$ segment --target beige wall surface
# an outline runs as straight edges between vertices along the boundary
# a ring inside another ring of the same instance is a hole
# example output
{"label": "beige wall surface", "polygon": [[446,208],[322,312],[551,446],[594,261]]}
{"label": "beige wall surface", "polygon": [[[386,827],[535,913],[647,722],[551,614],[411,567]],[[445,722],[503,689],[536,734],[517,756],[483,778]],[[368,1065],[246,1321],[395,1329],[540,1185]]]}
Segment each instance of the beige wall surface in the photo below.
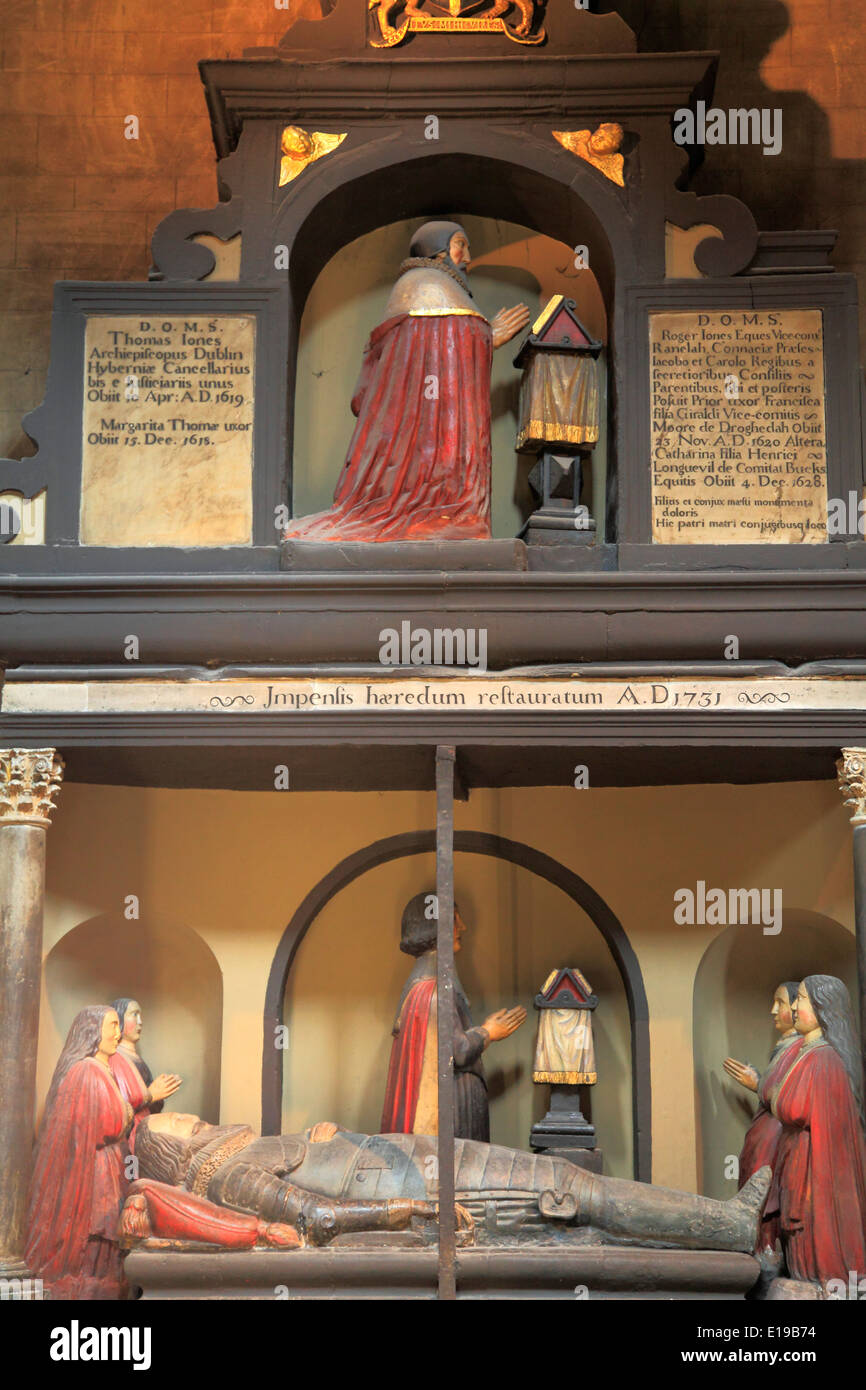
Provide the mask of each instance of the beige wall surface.
{"label": "beige wall surface", "polygon": [[[104,931],[118,928],[116,992],[139,993],[146,1015],[145,1053],[152,1067],[178,1070],[189,1078],[170,1106],[195,1109],[213,1095],[207,1062],[220,1047],[220,1119],[259,1123],[262,1013],[269,968],[282,933],[306,893],[345,856],[386,835],[434,826],[434,797],[419,793],[250,793],[113,788],[67,784],[49,838],[44,950],[47,958],[72,930],[99,919],[102,944],[89,964],[73,941],[54,955],[46,972],[39,1054],[39,1098],[43,1098],[73,1009],[109,988]],[[456,828],[488,831],[540,848],[585,878],[614,911],[637,953],[649,1002],[653,1099],[654,1180],[692,1190],[704,1178],[698,1164],[703,1119],[693,1054],[695,980],[706,950],[726,928],[675,923],[673,893],[702,879],[709,886],[779,888],[791,923],[815,914],[832,922],[804,959],[802,933],[757,934],[770,976],[841,968],[836,923],[849,933],[853,924],[850,829],[834,782],[767,786],[476,791],[456,809]],[[330,901],[301,944],[287,990],[284,1122],[294,1127],[322,1118],[376,1128],[393,1017],[409,961],[397,948],[401,906],[429,880],[432,863],[403,859],[370,873]],[[623,995],[609,955],[591,923],[558,890],[511,865],[460,854],[456,861],[457,894],[470,929],[459,967],[476,1016],[519,998],[526,1006],[553,964],[575,964],[585,971],[601,999],[597,1016],[600,1076],[592,1104],[608,1172],[628,1174],[628,1040]],[[531,1083],[534,1014],[522,1030],[489,1052],[493,1139],[525,1147],[528,1126],[546,1103],[546,1088]],[[700,1045],[701,1064],[724,1089],[720,1060],[743,1034],[735,1012],[713,1009]],[[221,1044],[213,1000],[178,990],[171,973],[201,974],[209,983],[206,996],[223,990]],[[137,923],[146,967],[137,981],[124,910],[130,893],[140,900]],[[753,1003],[765,1018],[764,994]]]}

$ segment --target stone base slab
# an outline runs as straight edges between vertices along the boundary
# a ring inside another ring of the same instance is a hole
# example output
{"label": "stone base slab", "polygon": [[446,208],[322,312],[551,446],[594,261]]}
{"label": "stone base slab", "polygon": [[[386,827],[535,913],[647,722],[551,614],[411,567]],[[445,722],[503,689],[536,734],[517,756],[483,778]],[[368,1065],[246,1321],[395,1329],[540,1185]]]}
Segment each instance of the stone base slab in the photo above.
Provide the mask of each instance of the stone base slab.
{"label": "stone base slab", "polygon": [[[562,1240],[543,1246],[464,1250],[457,1253],[458,1299],[657,1300],[741,1300],[756,1281],[759,1263],[748,1254],[584,1245],[569,1249]],[[142,1299],[375,1299],[434,1300],[437,1294],[437,1255],[435,1249],[307,1249],[299,1251],[261,1250],[246,1252],[177,1253],[138,1248],[125,1261],[129,1283],[142,1289]]]}
{"label": "stone base slab", "polygon": [[280,566],[282,570],[299,573],[344,572],[402,572],[423,571],[456,572],[522,572],[528,569],[526,544],[521,540],[409,541],[372,543],[322,542],[288,539],[280,544]]}

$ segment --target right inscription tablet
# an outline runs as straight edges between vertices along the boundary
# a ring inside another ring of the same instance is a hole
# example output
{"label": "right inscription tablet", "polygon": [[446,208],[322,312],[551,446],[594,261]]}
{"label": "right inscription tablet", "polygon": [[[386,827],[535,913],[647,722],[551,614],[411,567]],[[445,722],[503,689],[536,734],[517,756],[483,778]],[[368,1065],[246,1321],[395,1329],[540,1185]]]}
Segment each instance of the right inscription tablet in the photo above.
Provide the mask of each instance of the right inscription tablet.
{"label": "right inscription tablet", "polygon": [[650,314],[652,541],[666,544],[823,543],[828,540],[824,364],[822,311],[817,309],[739,310],[664,312]]}

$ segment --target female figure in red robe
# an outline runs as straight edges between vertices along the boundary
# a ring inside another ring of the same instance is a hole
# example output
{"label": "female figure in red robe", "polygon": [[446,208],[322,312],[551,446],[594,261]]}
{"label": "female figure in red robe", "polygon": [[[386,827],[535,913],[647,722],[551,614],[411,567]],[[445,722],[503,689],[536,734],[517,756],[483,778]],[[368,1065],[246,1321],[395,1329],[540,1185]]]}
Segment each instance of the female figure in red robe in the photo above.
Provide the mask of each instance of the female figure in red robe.
{"label": "female figure in red robe", "polygon": [[181,1086],[183,1080],[175,1074],[161,1074],[154,1079],[146,1062],[137,1049],[142,1031],[142,1012],[140,1003],[132,997],[121,997],[112,1002],[111,1007],[117,1012],[121,1030],[121,1038],[117,1049],[110,1061],[111,1069],[122,1095],[129,1101],[135,1113],[135,1126],[147,1115],[161,1112],[167,1099]]}
{"label": "female figure in red robe", "polygon": [[781,1081],[767,1089],[772,1112],[783,1124],[772,1184],[765,1208],[766,1217],[778,1214],[788,1272],[793,1278],[823,1284],[839,1278],[847,1285],[852,1271],[858,1280],[866,1276],[866,1149],[862,1125],[862,1064],[847,990],[842,981],[832,976],[812,975],[800,984],[795,1010],[795,1026],[803,1041]]}
{"label": "female figure in red robe", "polygon": [[[782,1130],[781,1122],[771,1113],[768,1098],[769,1090],[779,1084],[803,1042],[794,1025],[793,1008],[800,984],[790,981],[780,985],[774,995],[771,1012],[779,1037],[770,1056],[767,1068],[760,1076],[753,1067],[727,1057],[723,1064],[726,1072],[743,1086],[757,1093],[759,1105],[748,1131],[739,1158],[739,1175],[738,1188],[742,1188],[752,1175],[766,1165],[773,1166]],[[774,1251],[779,1234],[778,1221],[772,1217],[762,1221],[755,1252]]]}
{"label": "female figure in red robe", "polygon": [[375,328],[367,344],[352,406],[357,422],[330,509],[291,522],[284,537],[320,541],[382,542],[404,540],[490,538],[490,379],[493,349],[511,340],[530,320],[525,304],[502,310],[488,322],[471,294],[465,272],[471,258],[466,230],[456,222],[429,222],[416,232],[387,305],[383,322]]}
{"label": "female figure in red robe", "polygon": [[127,1296],[118,1237],[118,1221],[128,1186],[124,1165],[128,1150],[125,1140],[133,1122],[132,1106],[122,1097],[109,1065],[118,1044],[121,1029],[116,1011],[108,1006],[98,1005],[83,1008],[74,1020],[53,1076],[38,1142],[29,1196],[26,1258],[28,1269],[43,1279],[53,1299],[113,1299]]}

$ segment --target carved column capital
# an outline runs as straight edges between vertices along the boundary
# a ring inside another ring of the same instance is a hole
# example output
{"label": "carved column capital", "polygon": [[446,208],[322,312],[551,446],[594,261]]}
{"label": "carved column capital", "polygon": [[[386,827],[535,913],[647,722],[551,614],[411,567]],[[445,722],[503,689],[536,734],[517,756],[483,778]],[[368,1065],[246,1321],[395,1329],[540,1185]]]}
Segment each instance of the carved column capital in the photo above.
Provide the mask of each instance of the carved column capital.
{"label": "carved column capital", "polygon": [[63,760],[53,748],[43,749],[0,749],[0,829],[5,825],[32,825],[48,828],[60,789],[64,767]]}
{"label": "carved column capital", "polygon": [[842,748],[842,755],[837,761],[836,766],[839,788],[843,796],[844,804],[853,808],[850,820],[853,825],[866,824],[866,748]]}

